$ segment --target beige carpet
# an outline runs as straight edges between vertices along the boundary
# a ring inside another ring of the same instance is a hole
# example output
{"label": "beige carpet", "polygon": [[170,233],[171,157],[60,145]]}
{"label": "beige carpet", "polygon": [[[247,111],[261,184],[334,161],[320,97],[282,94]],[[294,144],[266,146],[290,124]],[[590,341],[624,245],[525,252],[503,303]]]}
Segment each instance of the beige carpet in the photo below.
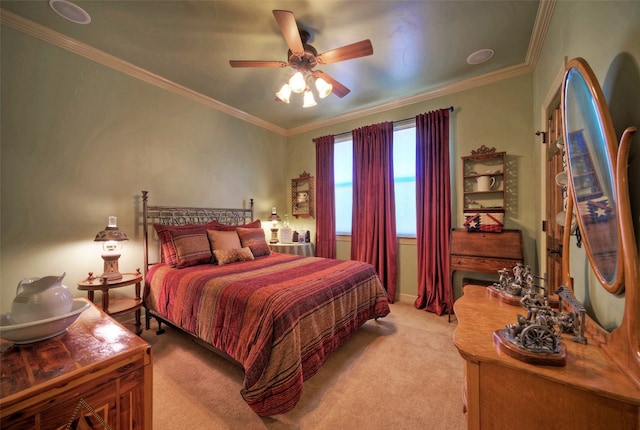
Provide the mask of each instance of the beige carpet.
{"label": "beige carpet", "polygon": [[154,351],[153,426],[154,430],[199,429],[462,429],[467,425],[462,409],[463,362],[451,340],[457,322],[448,323],[447,318],[417,310],[410,304],[398,303],[391,305],[391,315],[378,321],[369,321],[343,346],[334,353],[316,375],[305,382],[303,396],[295,408],[288,413],[267,418],[258,417],[245,403],[239,393],[243,378],[242,370],[215,354],[190,340],[188,336],[168,327],[164,335],[155,335],[156,322],[141,336],[151,343]]}

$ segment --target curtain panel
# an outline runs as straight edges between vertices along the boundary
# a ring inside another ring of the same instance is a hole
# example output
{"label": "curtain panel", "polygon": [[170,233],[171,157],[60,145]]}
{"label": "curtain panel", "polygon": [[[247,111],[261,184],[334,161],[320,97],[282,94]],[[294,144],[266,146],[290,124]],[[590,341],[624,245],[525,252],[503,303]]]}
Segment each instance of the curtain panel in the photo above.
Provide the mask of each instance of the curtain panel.
{"label": "curtain panel", "polygon": [[333,134],[313,139],[315,144],[316,152],[316,256],[336,259],[336,235],[335,202],[334,159],[334,148],[335,140]]}
{"label": "curtain panel", "polygon": [[395,299],[397,283],[397,250],[393,158],[393,135],[394,127],[391,121],[352,130],[353,146],[353,197],[351,259],[370,263],[375,267],[387,292],[389,301],[393,303]]}
{"label": "curtain panel", "polygon": [[453,293],[451,288],[449,251],[450,247],[451,209],[449,139],[449,109],[443,109],[416,116],[416,191],[417,223],[418,295],[414,304],[416,308],[442,315],[453,311]]}

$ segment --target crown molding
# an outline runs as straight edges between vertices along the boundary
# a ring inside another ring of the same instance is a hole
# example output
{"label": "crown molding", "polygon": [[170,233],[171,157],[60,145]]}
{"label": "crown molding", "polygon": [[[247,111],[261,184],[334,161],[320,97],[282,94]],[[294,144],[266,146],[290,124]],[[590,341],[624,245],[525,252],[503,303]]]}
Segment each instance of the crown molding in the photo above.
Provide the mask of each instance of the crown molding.
{"label": "crown molding", "polygon": [[541,0],[538,9],[525,61],[525,63],[531,65],[534,70],[535,68],[539,57],[542,51],[543,47],[553,15],[557,1],[558,0]]}
{"label": "crown molding", "polygon": [[4,9],[0,8],[0,24],[42,40],[108,67],[160,88],[188,98],[237,118],[281,135],[287,135],[286,129],[280,127],[225,104],[174,82],[105,52],[66,36],[34,22],[24,18]]}
{"label": "crown molding", "polygon": [[329,126],[370,115],[432,99],[486,85],[532,72],[533,68],[526,64],[520,64],[482,75],[459,81],[405,97],[399,98],[367,108],[318,121],[294,128],[288,130],[287,135],[290,136],[306,132],[319,128]]}

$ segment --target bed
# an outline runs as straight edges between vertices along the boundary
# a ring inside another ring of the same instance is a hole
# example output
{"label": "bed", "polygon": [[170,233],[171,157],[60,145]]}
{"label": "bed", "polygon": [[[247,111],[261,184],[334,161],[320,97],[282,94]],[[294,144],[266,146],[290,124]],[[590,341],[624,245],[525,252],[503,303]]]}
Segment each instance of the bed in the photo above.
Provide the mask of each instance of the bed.
{"label": "bed", "polygon": [[294,408],[302,394],[303,381],[315,374],[333,351],[348,340],[366,321],[386,316],[390,311],[386,293],[373,267],[367,263],[275,253],[269,250],[260,221],[253,219],[253,200],[247,208],[233,209],[173,207],[148,205],[148,192],[143,191],[145,282],[143,299],[146,310],[146,329],[150,328],[151,318],[178,328],[188,333],[226,357],[242,366],[245,376],[240,392],[248,406],[261,417],[284,413]]}

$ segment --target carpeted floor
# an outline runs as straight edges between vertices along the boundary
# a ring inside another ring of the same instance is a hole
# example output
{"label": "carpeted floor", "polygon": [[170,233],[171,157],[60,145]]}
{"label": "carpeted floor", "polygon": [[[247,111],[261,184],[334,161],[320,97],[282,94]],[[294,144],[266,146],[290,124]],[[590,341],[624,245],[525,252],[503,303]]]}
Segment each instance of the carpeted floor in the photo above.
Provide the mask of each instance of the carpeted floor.
{"label": "carpeted floor", "polygon": [[316,375],[305,382],[302,399],[293,410],[285,414],[264,418],[257,416],[245,403],[240,395],[243,373],[240,368],[190,340],[188,336],[170,328],[161,336],[155,334],[156,323],[141,335],[154,347],[153,428],[157,430],[191,429],[441,429],[466,429],[466,420],[462,410],[463,362],[451,340],[457,322],[448,323],[447,318],[417,310],[411,304],[395,303],[389,316],[378,321],[369,321],[349,341],[333,354]]}

